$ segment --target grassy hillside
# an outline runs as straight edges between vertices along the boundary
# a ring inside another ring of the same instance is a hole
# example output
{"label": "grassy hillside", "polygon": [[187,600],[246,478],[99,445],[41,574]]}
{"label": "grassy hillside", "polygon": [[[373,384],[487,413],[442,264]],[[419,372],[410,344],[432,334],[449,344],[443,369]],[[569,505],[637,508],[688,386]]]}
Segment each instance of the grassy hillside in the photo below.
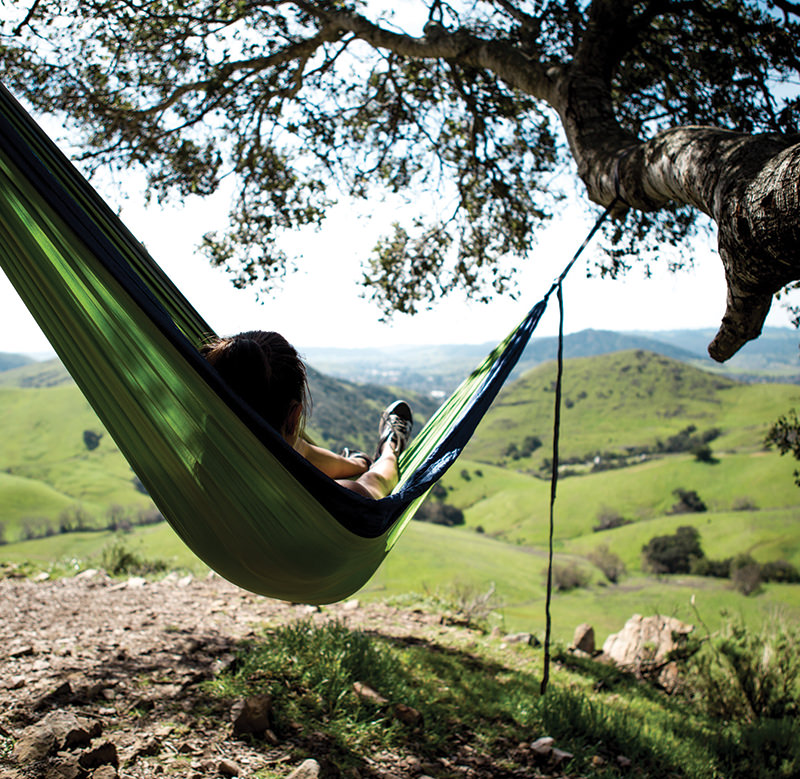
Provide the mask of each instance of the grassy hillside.
{"label": "grassy hillside", "polygon": [[[30,363],[0,373],[0,407],[4,422],[3,437],[0,446],[0,520],[5,541],[15,541],[30,533],[42,534],[47,527],[55,529],[64,519],[74,525],[78,519],[92,527],[104,525],[112,506],[132,516],[155,509],[148,497],[139,491],[133,472],[60,362],[55,360],[42,363]],[[356,385],[351,382],[327,377],[309,368],[309,381],[314,402],[309,433],[318,441],[337,451],[346,446],[372,453],[376,445],[378,420],[382,410],[397,397],[397,391],[388,388]],[[421,422],[435,407],[435,401],[405,392],[413,406]]]}
{"label": "grassy hillside", "polygon": [[[713,627],[724,608],[760,625],[778,610],[800,620],[800,585],[768,584],[750,598],[731,590],[729,581],[683,576],[652,578],[641,571],[641,549],[653,536],[670,534],[683,524],[698,528],[706,555],[719,559],[745,552],[762,562],[782,558],[800,567],[799,491],[793,482],[794,461],[763,449],[762,441],[769,422],[798,402],[800,388],[786,385],[743,385],[650,353],[637,350],[596,358],[577,359],[567,362],[561,449],[571,475],[560,479],[556,509],[556,562],[586,571],[589,586],[555,594],[554,635],[566,642],[579,622],[592,621],[600,639],[619,628],[632,613],[658,611],[693,620],[692,597],[702,606],[702,618]],[[454,529],[414,522],[391,555],[359,596],[366,599],[397,598],[452,604],[467,611],[492,606],[507,629],[542,631],[550,484],[539,469],[550,453],[554,368],[544,364],[508,386],[487,416],[465,455],[443,479],[447,502],[463,510],[466,524]],[[42,389],[0,389],[0,408],[10,421],[0,453],[0,496],[9,540],[16,540],[24,517],[55,517],[79,504],[102,512],[111,502],[148,501],[135,490],[130,471],[106,434],[96,449],[87,450],[82,431],[103,432],[75,387],[67,385]],[[350,438],[356,446],[371,447],[377,413],[395,392],[357,386],[310,372],[316,403],[312,429],[327,442]],[[101,564],[103,549],[115,541],[112,533],[74,533],[1,547],[0,560],[36,560],[39,567]],[[165,559],[171,567],[204,570],[167,526],[138,528],[122,540],[143,557]],[[689,452],[669,453],[658,447],[692,424],[698,433],[715,428],[714,463],[700,462]],[[588,558],[602,544],[621,559],[628,572],[614,586]],[[696,491],[709,508],[706,513],[670,515],[678,488]],[[628,467],[594,470],[594,456],[607,451],[627,453]],[[530,455],[516,459],[505,453],[510,441],[521,446],[529,435],[540,435],[543,445]],[[629,525],[594,533],[600,517],[610,513],[630,521]]]}
{"label": "grassy hillside", "polygon": [[[589,460],[601,453],[624,453],[643,448],[653,450],[692,424],[699,433],[720,427],[722,435],[711,446],[724,450],[731,447],[756,449],[761,447],[768,424],[800,400],[800,387],[780,384],[747,385],[713,375],[668,358],[639,350],[569,361],[564,377],[561,440],[561,454],[564,460],[579,458]],[[530,371],[502,391],[466,451],[471,460],[512,466],[516,469],[536,471],[548,455],[552,428],[556,369],[554,363],[547,363]],[[544,444],[530,456],[513,461],[506,453],[512,444],[522,449],[527,436],[538,436]]]}

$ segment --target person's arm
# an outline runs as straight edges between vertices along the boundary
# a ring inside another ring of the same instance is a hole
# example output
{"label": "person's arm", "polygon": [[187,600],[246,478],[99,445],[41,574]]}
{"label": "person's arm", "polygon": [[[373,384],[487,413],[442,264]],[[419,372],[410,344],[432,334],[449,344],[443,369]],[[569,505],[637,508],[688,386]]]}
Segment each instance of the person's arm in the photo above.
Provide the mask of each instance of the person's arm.
{"label": "person's arm", "polygon": [[369,463],[362,457],[345,457],[318,446],[311,444],[300,437],[295,445],[296,451],[329,477],[335,479],[354,479],[365,473],[369,468]]}

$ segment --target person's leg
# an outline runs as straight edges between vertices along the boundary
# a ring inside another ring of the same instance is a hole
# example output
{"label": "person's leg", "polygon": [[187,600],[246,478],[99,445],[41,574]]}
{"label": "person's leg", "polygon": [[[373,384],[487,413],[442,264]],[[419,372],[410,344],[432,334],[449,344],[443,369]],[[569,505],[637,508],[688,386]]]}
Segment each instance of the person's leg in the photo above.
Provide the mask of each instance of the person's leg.
{"label": "person's leg", "polygon": [[379,429],[379,442],[375,460],[370,468],[356,480],[339,481],[342,485],[369,498],[379,499],[388,496],[396,485],[399,478],[397,459],[405,448],[410,438],[413,422],[412,411],[405,401],[396,401],[383,412]]}

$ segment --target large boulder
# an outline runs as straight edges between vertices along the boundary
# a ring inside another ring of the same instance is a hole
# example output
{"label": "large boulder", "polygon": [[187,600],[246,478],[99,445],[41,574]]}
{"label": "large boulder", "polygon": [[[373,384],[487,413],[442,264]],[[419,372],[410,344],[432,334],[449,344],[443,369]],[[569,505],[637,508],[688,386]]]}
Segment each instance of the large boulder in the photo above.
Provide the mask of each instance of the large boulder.
{"label": "large boulder", "polygon": [[669,653],[685,645],[694,627],[675,618],[661,615],[646,617],[636,614],[628,620],[621,631],[608,637],[603,646],[603,656],[620,667],[634,673],[638,676],[654,679],[668,690],[673,690],[677,683],[677,664],[673,661],[668,661]]}

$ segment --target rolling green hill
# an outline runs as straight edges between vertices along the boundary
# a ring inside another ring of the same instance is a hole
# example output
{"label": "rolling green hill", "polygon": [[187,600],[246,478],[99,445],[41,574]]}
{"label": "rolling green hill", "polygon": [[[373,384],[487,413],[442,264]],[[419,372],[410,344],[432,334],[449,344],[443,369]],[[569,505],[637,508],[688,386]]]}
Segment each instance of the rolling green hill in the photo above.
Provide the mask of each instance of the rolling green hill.
{"label": "rolling green hill", "polygon": [[[800,386],[777,384],[744,384],[708,373],[669,358],[640,350],[569,360],[564,376],[561,439],[561,454],[565,461],[577,458],[589,461],[604,453],[641,455],[641,450],[657,451],[659,440],[663,443],[692,425],[701,433],[717,428],[722,432],[712,445],[714,449],[760,449],[768,424],[800,400]],[[536,472],[549,453],[543,445],[530,456],[514,459],[505,453],[512,444],[521,450],[527,437],[536,435],[544,442],[551,439],[556,371],[555,363],[546,363],[530,371],[502,391],[466,451],[471,459]]]}
{"label": "rolling green hill", "polygon": [[[702,597],[705,620],[712,624],[722,608],[762,622],[777,610],[800,619],[800,585],[769,584],[750,599],[730,590],[729,582],[695,577],[649,577],[641,571],[641,550],[651,537],[672,533],[683,524],[698,528],[706,555],[721,559],[745,552],[762,562],[783,558],[800,568],[800,494],[791,477],[796,463],[762,447],[768,423],[800,402],[800,386],[773,384],[743,384],[640,349],[603,356],[569,360],[566,365],[561,439],[562,471],[556,507],[556,561],[588,572],[590,586],[556,594],[556,635],[566,641],[577,623],[591,620],[600,634],[618,629],[631,613],[657,610],[691,620],[690,596]],[[508,629],[541,629],[550,485],[542,466],[550,455],[555,375],[553,363],[529,371],[503,391],[462,458],[443,479],[447,502],[464,511],[465,525],[452,529],[414,522],[389,558],[360,594],[364,598],[406,597],[448,601],[467,606],[491,590]],[[15,542],[28,522],[53,522],[79,508],[100,519],[112,504],[146,508],[149,499],[137,491],[132,473],[72,383],[41,386],[57,375],[58,366],[44,364],[38,377],[30,365],[6,372],[0,392],[0,409],[7,423],[0,452],[0,495],[6,539]],[[345,443],[371,450],[378,411],[396,394],[391,390],[357,385],[310,371],[315,406],[311,432],[331,447]],[[0,547],[0,560],[38,560],[41,567],[64,558],[98,562],[102,548],[116,537],[107,532],[65,534]],[[124,541],[150,557],[165,558],[180,567],[203,569],[166,525],[138,529]],[[628,573],[614,586],[586,557],[604,545],[624,563]],[[671,515],[678,489],[696,490],[708,507],[707,513]],[[687,449],[693,439],[711,430],[712,462],[701,462]],[[613,514],[631,523],[601,532],[593,531],[602,516]],[[87,449],[85,430],[101,435],[97,448]],[[519,456],[532,436],[542,440],[538,449]]]}
{"label": "rolling green hill", "polygon": [[[77,515],[91,527],[103,526],[112,507],[132,515],[154,511],[151,501],[141,491],[133,472],[60,362],[54,360],[41,363],[29,363],[0,373],[0,409],[4,422],[3,438],[0,444],[0,521],[5,541],[15,541],[24,535],[57,528],[63,520],[75,525]],[[309,367],[309,381],[314,402],[309,432],[315,439],[336,451],[345,446],[370,452],[375,448],[380,412],[398,396],[389,388],[359,385],[325,376]],[[435,401],[406,392],[419,420],[423,420],[435,407]]]}

